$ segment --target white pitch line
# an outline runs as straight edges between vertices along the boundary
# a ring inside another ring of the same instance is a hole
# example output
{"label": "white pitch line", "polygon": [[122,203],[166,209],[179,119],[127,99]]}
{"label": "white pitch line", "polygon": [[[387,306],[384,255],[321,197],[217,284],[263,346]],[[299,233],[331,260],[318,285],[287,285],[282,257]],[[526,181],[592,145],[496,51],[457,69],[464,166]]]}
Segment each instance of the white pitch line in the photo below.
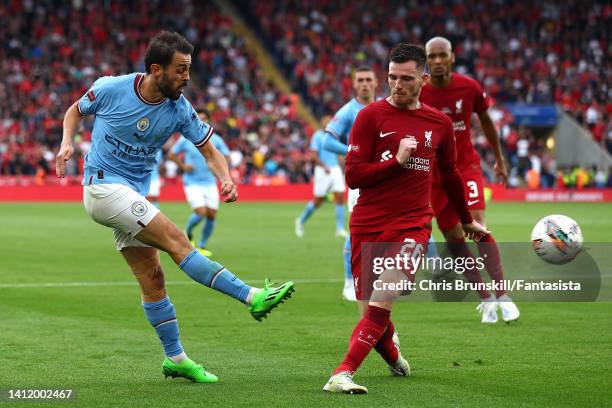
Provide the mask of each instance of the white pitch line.
{"label": "white pitch line", "polygon": [[[106,287],[129,286],[137,286],[136,281],[127,281],[105,282],[57,282],[35,283],[12,283],[0,284],[0,289],[43,288],[94,287]],[[297,284],[310,284],[343,282],[343,279],[329,278],[331,279],[296,279],[292,281]],[[189,281],[166,281],[166,286],[189,285],[195,285],[197,282]],[[250,284],[263,283],[263,280],[246,280],[245,282]],[[286,280],[279,280],[275,280],[275,282],[284,282]]]}

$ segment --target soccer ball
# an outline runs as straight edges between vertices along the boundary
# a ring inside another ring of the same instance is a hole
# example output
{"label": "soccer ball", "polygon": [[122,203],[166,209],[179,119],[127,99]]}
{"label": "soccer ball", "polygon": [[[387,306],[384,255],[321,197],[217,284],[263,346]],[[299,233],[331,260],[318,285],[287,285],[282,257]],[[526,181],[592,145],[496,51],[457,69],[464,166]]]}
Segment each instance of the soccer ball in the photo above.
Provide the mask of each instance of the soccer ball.
{"label": "soccer ball", "polygon": [[558,265],[567,263],[574,259],[580,252],[583,240],[583,234],[578,224],[572,219],[563,215],[549,215],[540,220],[533,229],[531,235],[532,245],[537,255],[547,262]]}

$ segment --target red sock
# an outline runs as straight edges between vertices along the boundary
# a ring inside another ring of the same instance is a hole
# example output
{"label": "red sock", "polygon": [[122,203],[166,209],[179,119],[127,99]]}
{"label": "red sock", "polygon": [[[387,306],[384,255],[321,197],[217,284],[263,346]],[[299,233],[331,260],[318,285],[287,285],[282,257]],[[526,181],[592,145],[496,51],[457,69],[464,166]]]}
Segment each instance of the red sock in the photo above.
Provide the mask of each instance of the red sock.
{"label": "red sock", "polygon": [[393,365],[397,362],[399,355],[398,349],[393,341],[393,335],[395,331],[394,326],[390,319],[385,331],[374,348],[389,365]]}
{"label": "red sock", "polygon": [[[504,277],[499,252],[496,241],[491,234],[487,234],[477,244],[480,255],[484,260],[485,267],[492,281],[503,281]],[[498,298],[507,292],[504,290],[496,290],[496,295]]]}
{"label": "red sock", "polygon": [[390,311],[385,309],[369,305],[365,314],[357,324],[351,336],[349,344],[349,350],[341,364],[335,369],[334,374],[344,371],[355,372],[372,349],[377,343],[383,334],[389,322]]}
{"label": "red sock", "polygon": [[[459,239],[452,239],[447,242],[447,245],[453,257],[458,258],[475,258],[471,251],[469,249],[466,243],[464,237]],[[481,276],[479,270],[474,267],[469,269],[466,268],[465,272],[463,273],[467,280],[472,283],[484,284],[484,281]],[[478,291],[479,295],[482,299],[488,299],[491,295],[484,287]]]}

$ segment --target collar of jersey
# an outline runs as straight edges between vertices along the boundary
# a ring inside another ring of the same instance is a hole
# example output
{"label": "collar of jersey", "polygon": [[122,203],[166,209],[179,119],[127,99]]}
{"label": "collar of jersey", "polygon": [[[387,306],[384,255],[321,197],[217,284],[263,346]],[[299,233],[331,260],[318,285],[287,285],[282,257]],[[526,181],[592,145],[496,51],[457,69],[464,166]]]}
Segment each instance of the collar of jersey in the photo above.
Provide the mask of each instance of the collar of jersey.
{"label": "collar of jersey", "polygon": [[167,97],[163,99],[158,102],[150,102],[148,101],[141,95],[139,87],[141,82],[144,77],[144,74],[140,73],[136,75],[134,83],[134,90],[138,98],[144,103],[148,105],[159,105],[166,101]]}

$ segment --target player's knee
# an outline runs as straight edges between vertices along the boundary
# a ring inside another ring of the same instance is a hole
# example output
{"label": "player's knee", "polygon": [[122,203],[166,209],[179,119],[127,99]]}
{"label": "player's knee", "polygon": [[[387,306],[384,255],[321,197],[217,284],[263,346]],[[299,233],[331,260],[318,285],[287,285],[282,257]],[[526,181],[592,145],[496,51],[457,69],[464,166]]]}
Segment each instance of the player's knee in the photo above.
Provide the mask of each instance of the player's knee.
{"label": "player's knee", "polygon": [[198,216],[202,217],[206,217],[207,215],[207,209],[204,207],[199,207],[193,210]]}

